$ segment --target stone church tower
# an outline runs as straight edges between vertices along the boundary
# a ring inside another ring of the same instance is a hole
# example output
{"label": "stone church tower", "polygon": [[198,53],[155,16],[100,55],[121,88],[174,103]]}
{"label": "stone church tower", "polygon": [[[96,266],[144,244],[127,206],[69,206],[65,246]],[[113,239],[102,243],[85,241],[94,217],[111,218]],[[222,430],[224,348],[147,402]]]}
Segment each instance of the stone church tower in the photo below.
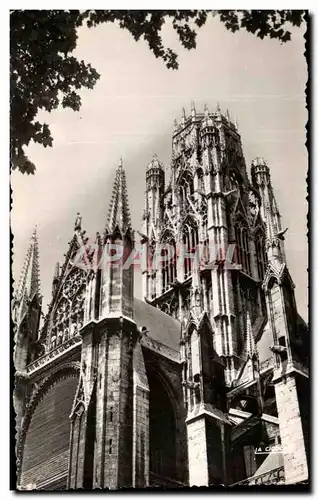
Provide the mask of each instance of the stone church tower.
{"label": "stone church tower", "polygon": [[52,300],[43,325],[39,330],[41,304],[37,238],[33,235],[14,306],[15,343],[18,486],[23,489],[110,488],[160,486],[179,488],[185,485],[286,484],[308,482],[308,329],[297,312],[292,281],[288,271],[284,247],[284,233],[267,163],[261,158],[254,159],[248,175],[238,128],[222,111],[197,113],[193,104],[191,114],[175,125],[172,141],[172,160],[168,170],[155,155],[146,170],[146,190],[141,239],[144,266],[142,270],[143,301],[134,297],[134,275],[129,260],[135,249],[135,234],[131,226],[125,173],[122,163],[117,169],[108,217],[103,233],[97,234],[94,244],[89,243],[79,214],[63,267],[57,265],[53,279]]}

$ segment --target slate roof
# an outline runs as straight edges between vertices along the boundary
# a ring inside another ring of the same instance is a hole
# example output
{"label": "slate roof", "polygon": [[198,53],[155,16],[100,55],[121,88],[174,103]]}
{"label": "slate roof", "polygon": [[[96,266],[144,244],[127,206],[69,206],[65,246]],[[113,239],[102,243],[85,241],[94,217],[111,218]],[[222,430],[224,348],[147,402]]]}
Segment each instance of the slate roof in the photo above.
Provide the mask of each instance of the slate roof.
{"label": "slate roof", "polygon": [[137,298],[134,298],[134,319],[139,327],[145,326],[148,331],[148,336],[152,339],[165,345],[179,352],[179,346],[181,331],[181,325],[179,321],[164,313],[160,310],[149,304]]}
{"label": "slate roof", "polygon": [[259,339],[256,346],[258,352],[260,365],[266,361],[274,358],[273,352],[272,352],[270,348],[273,344],[273,338],[270,329],[269,323],[267,322]]}

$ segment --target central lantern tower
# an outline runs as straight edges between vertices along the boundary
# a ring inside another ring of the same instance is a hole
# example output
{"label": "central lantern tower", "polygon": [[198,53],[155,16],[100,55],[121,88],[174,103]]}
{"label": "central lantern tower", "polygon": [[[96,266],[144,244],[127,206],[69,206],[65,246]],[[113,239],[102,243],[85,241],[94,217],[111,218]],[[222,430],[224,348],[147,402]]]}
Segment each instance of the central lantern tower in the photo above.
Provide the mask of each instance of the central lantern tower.
{"label": "central lantern tower", "polygon": [[259,361],[256,344],[267,321],[274,314],[268,307],[269,293],[263,280],[272,260],[285,261],[280,216],[270,180],[269,168],[262,158],[256,158],[252,163],[251,181],[247,173],[240,135],[228,112],[223,114],[219,107],[212,113],[205,107],[204,113],[197,113],[193,103],[190,116],[184,113],[180,124],[175,122],[172,144],[172,159],[169,179],[165,178],[164,165],[155,157],[148,166],[146,176],[146,199],[143,220],[144,244],[148,251],[148,266],[143,275],[143,287],[145,300],[181,321],[182,327],[180,350],[184,401],[187,412],[189,471],[190,484],[226,484],[228,438],[231,426],[228,416],[229,399],[225,394],[239,384],[246,362],[256,382],[252,398],[256,413],[261,416],[263,405]]}
{"label": "central lantern tower", "polygon": [[206,312],[214,331],[214,347],[224,364],[226,382],[229,386],[236,377],[242,352],[245,348],[247,313],[253,323],[263,321],[265,310],[265,300],[261,285],[266,265],[265,236],[266,213],[262,207],[260,192],[250,182],[247,174],[240,136],[236,126],[230,119],[228,112],[224,117],[219,108],[211,114],[206,107],[204,113],[197,113],[192,104],[191,116],[186,117],[185,112],[180,124],[175,123],[172,145],[172,160],[169,181],[165,176],[163,164],[155,157],[148,166],[146,176],[146,202],[142,228],[149,241],[143,243],[148,248],[149,256],[148,262],[154,262],[153,257],[161,246],[168,243],[174,258],[161,259],[161,267],[149,265],[143,276],[143,287],[145,299],[180,320],[185,328],[191,314],[199,321]]}

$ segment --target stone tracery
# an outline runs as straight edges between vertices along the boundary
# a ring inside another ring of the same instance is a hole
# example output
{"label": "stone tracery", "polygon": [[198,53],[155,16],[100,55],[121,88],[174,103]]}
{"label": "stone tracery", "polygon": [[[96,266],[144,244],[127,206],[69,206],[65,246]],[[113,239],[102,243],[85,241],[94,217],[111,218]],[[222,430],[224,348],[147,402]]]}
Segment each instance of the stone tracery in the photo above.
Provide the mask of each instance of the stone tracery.
{"label": "stone tracery", "polygon": [[52,325],[50,335],[47,342],[46,349],[49,350],[61,344],[78,333],[83,324],[84,316],[85,284],[86,286],[86,273],[82,270],[78,268],[74,268],[68,275],[64,285],[61,291],[61,297],[52,315]]}

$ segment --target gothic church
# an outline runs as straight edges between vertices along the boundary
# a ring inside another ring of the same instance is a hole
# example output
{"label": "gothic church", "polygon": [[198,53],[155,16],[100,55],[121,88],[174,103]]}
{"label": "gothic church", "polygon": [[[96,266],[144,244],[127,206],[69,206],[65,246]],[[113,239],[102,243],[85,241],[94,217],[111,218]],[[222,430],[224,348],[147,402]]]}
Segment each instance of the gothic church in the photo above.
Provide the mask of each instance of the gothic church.
{"label": "gothic church", "polygon": [[[90,246],[79,215],[76,220],[73,235],[63,264],[56,266],[52,286],[52,300],[44,320],[40,322],[41,308],[39,253],[36,232],[32,237],[18,289],[13,301],[15,386],[17,485],[19,489],[59,490],[72,489],[169,487],[225,485],[292,484],[309,482],[308,329],[296,309],[293,282],[288,270],[284,248],[284,232],[271,181],[270,168],[262,158],[257,157],[247,172],[238,127],[218,107],[215,112],[197,112],[193,104],[191,114],[175,124],[172,141],[172,159],[168,170],[155,155],[146,170],[145,208],[139,233],[146,264],[142,270],[143,301],[134,297],[134,270],[122,260],[116,265],[98,265],[114,243],[123,245],[126,254],[133,252],[137,239],[131,225],[125,172],[122,164],[117,168],[108,217],[103,231]],[[165,247],[175,250],[157,266],[155,256],[169,254]],[[84,248],[82,265],[76,265],[76,255]],[[198,266],[196,258],[198,248],[203,249]]]}

